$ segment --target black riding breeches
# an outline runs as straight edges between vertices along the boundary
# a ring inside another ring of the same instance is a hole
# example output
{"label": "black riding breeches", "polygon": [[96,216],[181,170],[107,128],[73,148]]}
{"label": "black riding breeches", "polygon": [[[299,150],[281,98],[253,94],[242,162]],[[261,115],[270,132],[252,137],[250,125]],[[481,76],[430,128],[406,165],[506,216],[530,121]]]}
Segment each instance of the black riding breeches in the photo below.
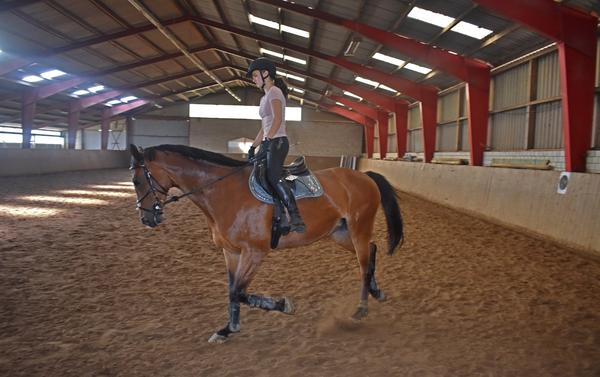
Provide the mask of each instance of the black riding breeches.
{"label": "black riding breeches", "polygon": [[271,140],[269,149],[267,153],[267,157],[266,162],[267,166],[267,179],[272,188],[275,188],[281,177],[284,162],[287,156],[289,149],[289,142],[287,137],[279,137]]}

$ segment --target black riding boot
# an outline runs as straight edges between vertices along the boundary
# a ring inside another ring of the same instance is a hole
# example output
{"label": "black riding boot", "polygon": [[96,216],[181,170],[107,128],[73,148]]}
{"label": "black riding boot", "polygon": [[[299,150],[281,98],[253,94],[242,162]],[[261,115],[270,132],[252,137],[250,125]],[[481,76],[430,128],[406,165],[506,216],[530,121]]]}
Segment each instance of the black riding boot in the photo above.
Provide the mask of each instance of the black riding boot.
{"label": "black riding boot", "polygon": [[275,187],[275,189],[279,197],[283,202],[288,211],[290,218],[290,231],[294,231],[300,233],[305,232],[306,225],[301,218],[295,199],[288,185],[280,179]]}

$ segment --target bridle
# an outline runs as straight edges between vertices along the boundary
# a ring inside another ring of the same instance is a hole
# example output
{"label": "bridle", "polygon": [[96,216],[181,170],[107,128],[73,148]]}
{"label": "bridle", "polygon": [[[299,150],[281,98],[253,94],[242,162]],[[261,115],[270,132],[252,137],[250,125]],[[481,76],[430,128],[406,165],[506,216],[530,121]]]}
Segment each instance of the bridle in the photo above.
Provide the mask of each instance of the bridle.
{"label": "bridle", "polygon": [[[163,187],[156,179],[154,179],[146,165],[142,162],[131,166],[130,171],[140,166],[143,170],[144,176],[148,185],[148,189],[144,195],[136,201],[136,208],[143,211],[152,213],[154,221],[158,224],[158,217],[163,214],[163,208],[166,203],[162,203],[157,194],[158,193],[168,196],[168,190]],[[151,209],[142,206],[142,201],[148,196],[152,194],[154,198],[154,202]]]}
{"label": "bridle", "polygon": [[[139,162],[139,161],[131,165],[130,170],[132,170],[139,167],[143,169],[144,176],[148,185],[148,189],[144,195],[136,201],[136,208],[146,212],[152,213],[154,221],[158,223],[158,217],[163,214],[163,209],[167,204],[178,201],[182,198],[201,191],[210,186],[230,176],[239,172],[249,165],[254,163],[257,159],[264,158],[257,156],[246,163],[234,169],[230,172],[200,187],[179,195],[168,196],[168,189],[164,188],[151,174],[144,161]],[[151,209],[142,207],[142,201],[151,194],[154,196],[154,202]],[[161,201],[156,193],[163,194],[167,200]]]}

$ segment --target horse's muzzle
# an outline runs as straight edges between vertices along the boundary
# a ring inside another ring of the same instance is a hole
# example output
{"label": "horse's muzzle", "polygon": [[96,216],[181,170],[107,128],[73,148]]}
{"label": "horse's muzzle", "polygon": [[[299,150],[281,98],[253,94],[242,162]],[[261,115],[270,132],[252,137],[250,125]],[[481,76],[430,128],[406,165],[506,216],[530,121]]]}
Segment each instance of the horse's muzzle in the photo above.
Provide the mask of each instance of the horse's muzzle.
{"label": "horse's muzzle", "polygon": [[159,225],[162,221],[162,215],[159,214],[150,218],[144,217],[146,216],[141,217],[141,223],[151,228],[153,228]]}

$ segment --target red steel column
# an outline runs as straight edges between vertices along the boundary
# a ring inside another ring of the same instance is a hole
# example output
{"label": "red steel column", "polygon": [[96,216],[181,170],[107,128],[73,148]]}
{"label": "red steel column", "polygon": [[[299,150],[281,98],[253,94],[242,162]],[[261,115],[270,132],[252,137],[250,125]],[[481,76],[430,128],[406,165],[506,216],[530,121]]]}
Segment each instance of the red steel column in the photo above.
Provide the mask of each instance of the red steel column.
{"label": "red steel column", "polygon": [[490,86],[490,74],[489,70],[486,72],[481,72],[481,77],[477,80],[467,83],[466,92],[468,103],[469,128],[470,146],[470,164],[474,166],[483,166],[483,161],[484,153],[487,141],[488,121],[489,98]]}
{"label": "red steel column", "polygon": [[365,139],[365,146],[366,150],[367,158],[371,158],[373,157],[374,135],[374,128],[375,127],[371,126],[364,125]]}
{"label": "red steel column", "polygon": [[395,108],[396,128],[397,150],[398,154],[398,158],[402,158],[406,152],[407,136],[408,109],[408,105],[405,103],[396,103]]}
{"label": "red steel column", "polygon": [[22,140],[22,149],[31,149],[31,136],[35,114],[36,106],[37,89],[33,89],[24,93],[22,97],[21,110]]}
{"label": "red steel column", "polygon": [[437,95],[434,93],[428,93],[426,99],[419,103],[422,120],[422,135],[424,158],[424,162],[429,163],[432,159],[435,151],[437,118]]}
{"label": "red steel column", "polygon": [[72,101],[69,107],[68,120],[68,149],[76,149],[76,136],[79,124],[80,110],[78,104]]}
{"label": "red steel column", "polygon": [[105,151],[108,147],[108,140],[110,124],[110,110],[112,109],[105,109],[102,114],[101,129],[101,149]]}
{"label": "red steel column", "polygon": [[387,153],[388,140],[388,136],[389,120],[388,113],[383,111],[378,111],[378,130],[379,136],[380,158],[383,159],[386,157]]}
{"label": "red steel column", "polygon": [[585,172],[587,152],[591,145],[593,114],[594,81],[595,73],[595,48],[587,55],[561,42],[558,44],[561,76],[561,86],[563,131],[565,154],[565,167],[568,172]]}

